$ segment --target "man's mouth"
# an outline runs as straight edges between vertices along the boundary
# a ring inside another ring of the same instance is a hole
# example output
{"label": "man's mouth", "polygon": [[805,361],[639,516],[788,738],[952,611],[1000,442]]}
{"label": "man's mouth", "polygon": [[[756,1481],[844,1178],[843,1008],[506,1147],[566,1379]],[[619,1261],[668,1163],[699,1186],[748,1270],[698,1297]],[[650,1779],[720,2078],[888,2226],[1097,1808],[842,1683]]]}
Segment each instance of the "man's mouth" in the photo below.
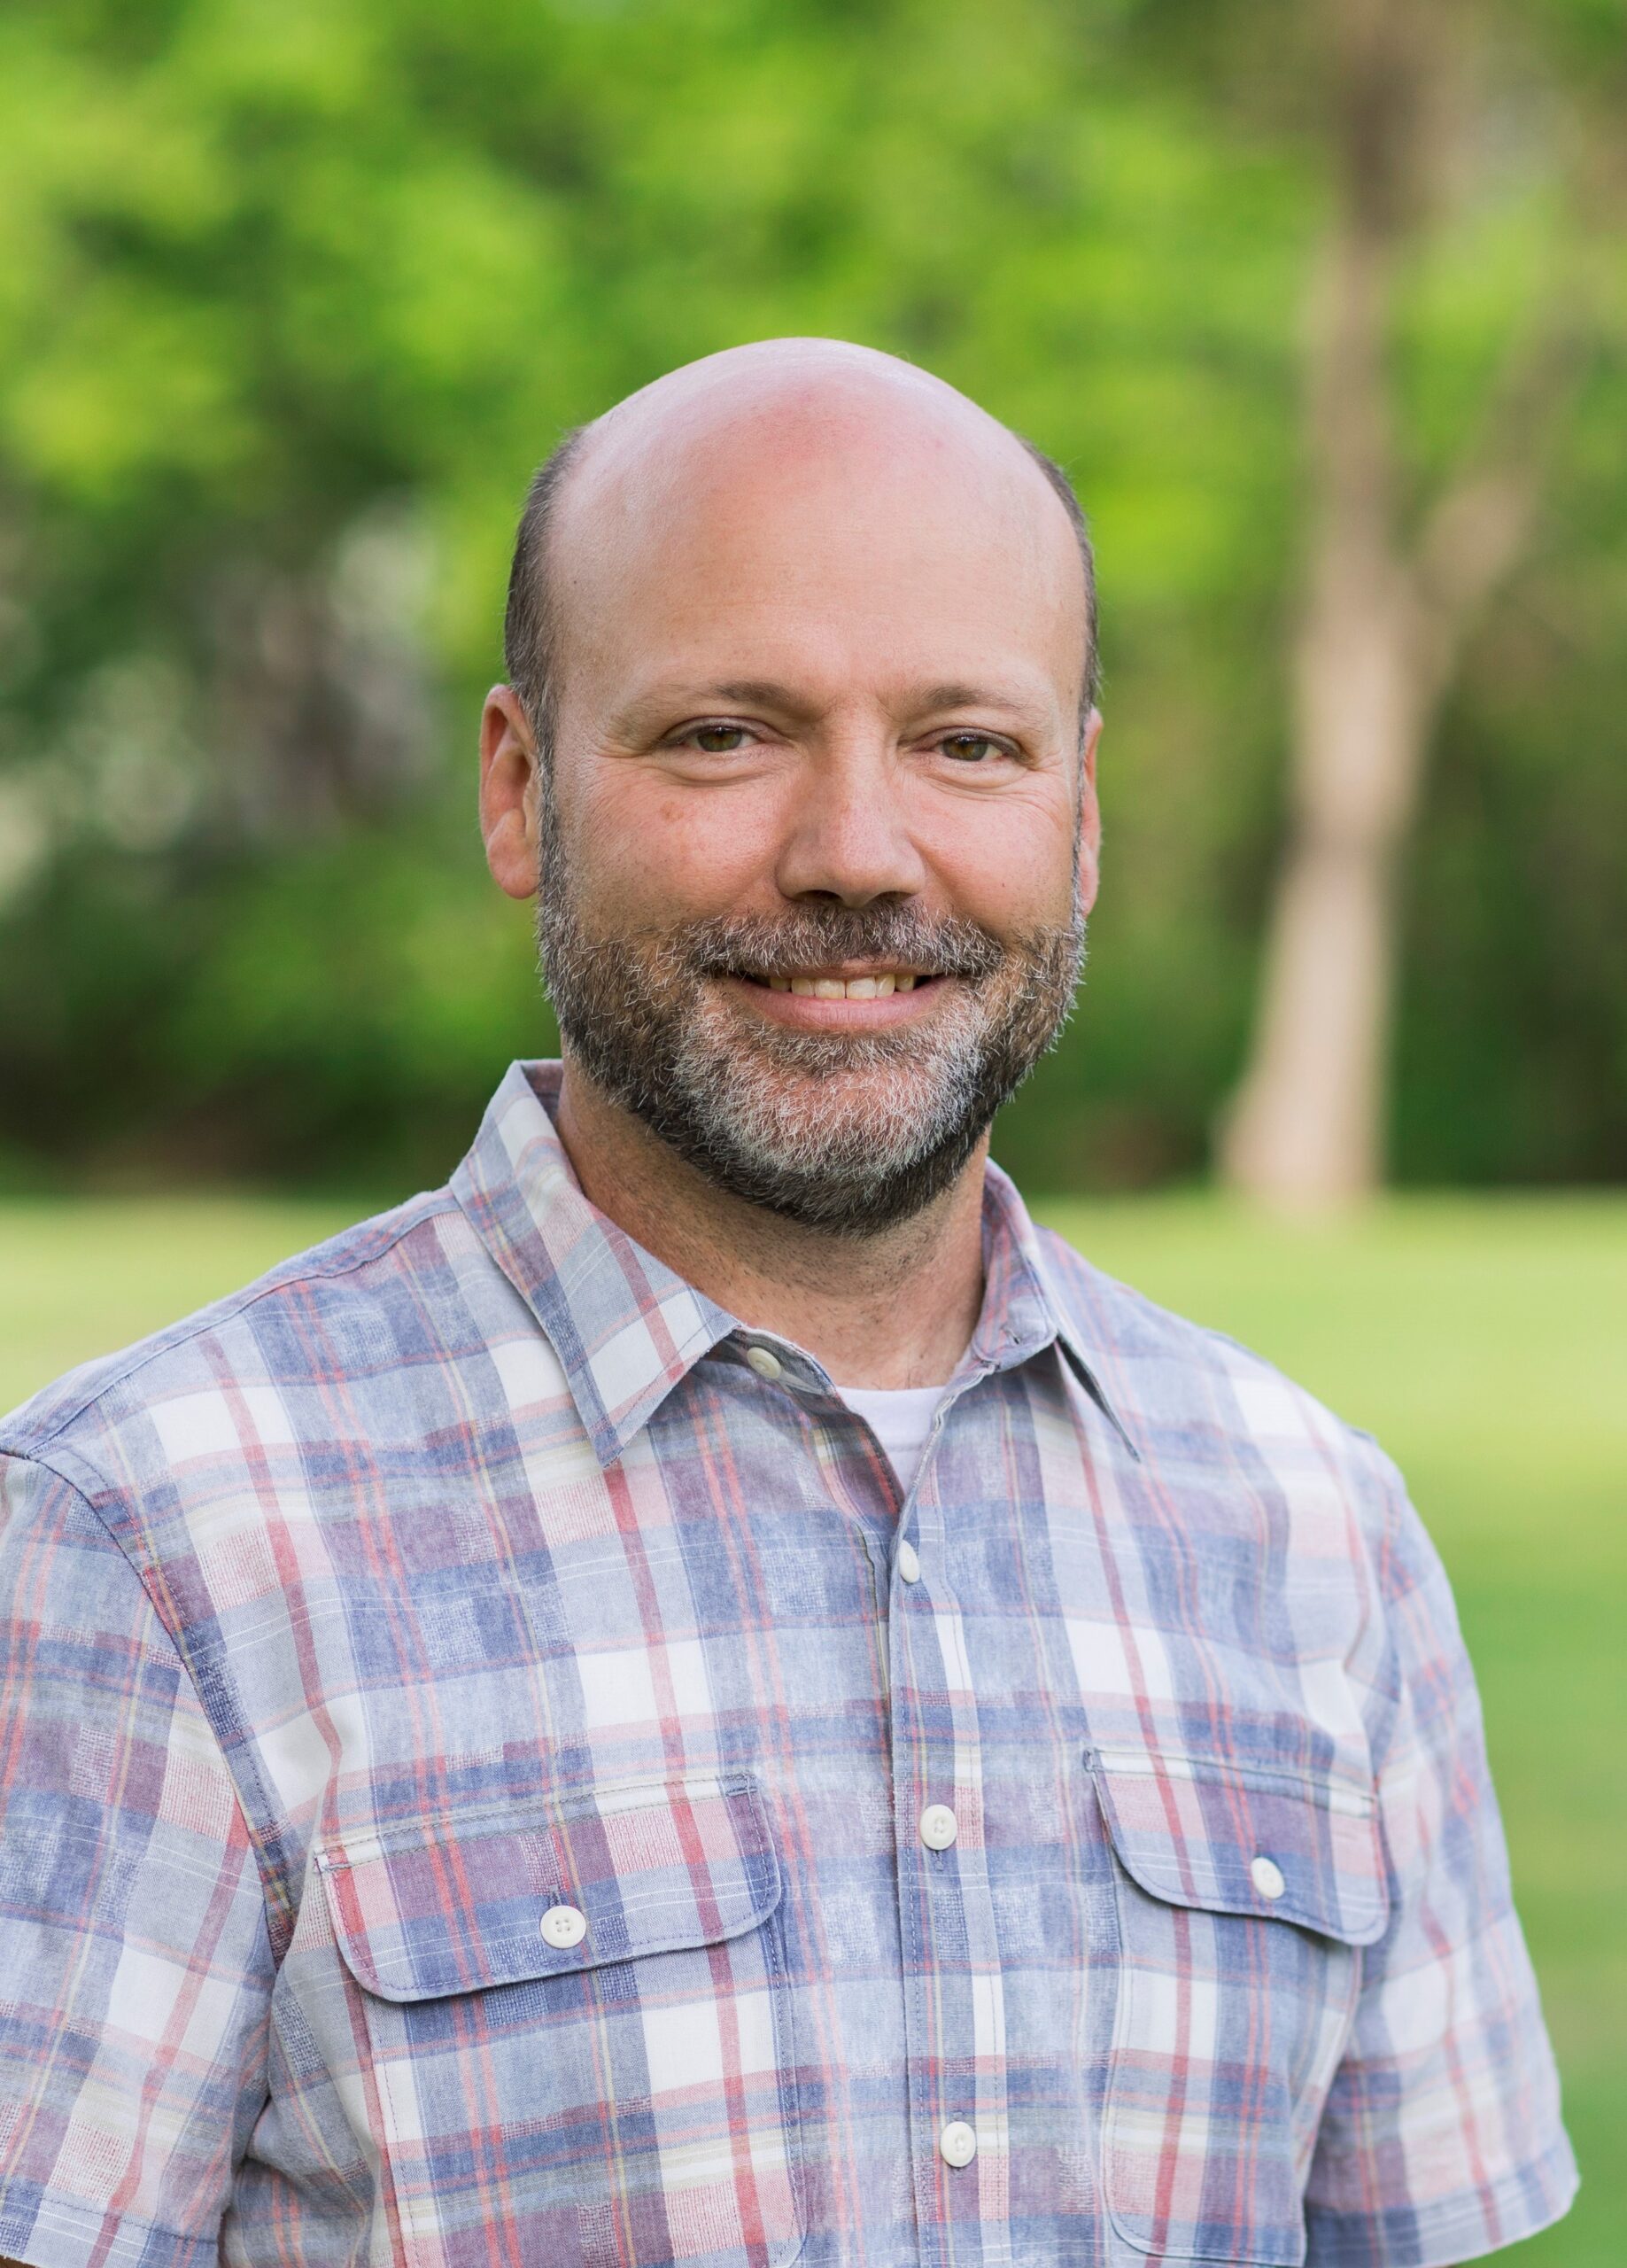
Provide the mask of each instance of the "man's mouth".
{"label": "man's mouth", "polygon": [[827,1000],[878,998],[913,990],[918,985],[933,982],[930,975],[917,970],[883,969],[848,975],[828,970],[761,975],[744,973],[746,982],[779,992]]}

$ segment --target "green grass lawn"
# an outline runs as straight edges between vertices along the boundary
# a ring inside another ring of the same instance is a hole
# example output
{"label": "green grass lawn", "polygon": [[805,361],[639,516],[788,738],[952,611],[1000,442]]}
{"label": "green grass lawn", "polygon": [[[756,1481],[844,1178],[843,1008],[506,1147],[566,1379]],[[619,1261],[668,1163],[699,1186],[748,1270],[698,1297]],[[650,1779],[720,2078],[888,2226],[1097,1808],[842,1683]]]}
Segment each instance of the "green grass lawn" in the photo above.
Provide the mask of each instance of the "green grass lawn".
{"label": "green grass lawn", "polygon": [[[1627,2241],[1627,1950],[1618,1908],[1627,1891],[1627,1682],[1621,1661],[1627,1579],[1627,1199],[1394,1200],[1360,1224],[1313,1233],[1264,1225],[1206,1198],[1053,1207],[1048,1216],[1100,1264],[1174,1308],[1228,1331],[1276,1360],[1352,1421],[1372,1427],[1402,1464],[1451,1570],[1481,1682],[1518,1890],[1565,2078],[1569,2121],[1584,2168],[1584,2193],[1569,2220],[1519,2251],[1523,2268],[1620,2268]],[[0,1409],[67,1366],[169,1320],[341,1223],[338,1208],[214,1200],[0,1204]]]}

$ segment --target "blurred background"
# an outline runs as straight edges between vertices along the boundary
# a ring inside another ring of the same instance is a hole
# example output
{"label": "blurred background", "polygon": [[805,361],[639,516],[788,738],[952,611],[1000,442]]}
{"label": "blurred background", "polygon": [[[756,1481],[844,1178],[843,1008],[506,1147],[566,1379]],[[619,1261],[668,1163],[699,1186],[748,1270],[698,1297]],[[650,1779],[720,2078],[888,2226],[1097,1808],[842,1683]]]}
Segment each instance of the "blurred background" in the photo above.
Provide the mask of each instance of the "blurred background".
{"label": "blurred background", "polygon": [[1108,874],[1079,1031],[1005,1122],[1004,1153],[1054,1190],[1148,1187],[1207,1168],[1320,1198],[1388,1166],[1403,1184],[1592,1184],[1627,1176],[1627,8],[1611,0],[469,0],[454,11],[411,0],[5,0],[0,47],[0,1170],[12,1185],[438,1180],[503,1062],[546,1042],[518,922],[484,881],[472,819],[477,697],[495,675],[507,552],[527,473],[562,431],[670,366],[740,339],[796,330],[848,335],[921,360],[1065,461],[1093,516],[1104,581]]}
{"label": "blurred background", "polygon": [[552,1048],[523,916],[486,882],[474,826],[475,720],[494,676],[508,546],[527,475],[563,431],[670,366],[737,341],[794,330],[853,337],[924,362],[1065,462],[1093,519],[1103,581],[1107,861],[1085,997],[1066,1041],[1000,1122],[996,1152],[1093,1257],[1283,1361],[1402,1457],[1457,1581],[1588,2183],[1576,2217],[1528,2256],[1565,2268],[1619,2264],[1627,2211],[1627,1961],[1615,1911],[1627,1874],[1627,1704],[1618,1663],[1627,1426],[1627,0],[6,0],[0,11],[0,1402],[210,1296],[358,1212],[445,1176],[507,1061]]}

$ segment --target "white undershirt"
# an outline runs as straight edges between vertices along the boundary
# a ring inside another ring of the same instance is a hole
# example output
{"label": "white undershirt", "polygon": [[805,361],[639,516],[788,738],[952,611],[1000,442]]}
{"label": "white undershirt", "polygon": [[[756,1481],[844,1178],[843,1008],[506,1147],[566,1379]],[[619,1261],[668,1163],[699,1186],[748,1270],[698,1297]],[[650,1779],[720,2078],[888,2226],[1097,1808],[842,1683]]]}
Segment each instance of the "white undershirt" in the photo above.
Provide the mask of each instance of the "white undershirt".
{"label": "white undershirt", "polygon": [[941,1385],[911,1389],[881,1389],[840,1386],[836,1389],[843,1402],[871,1425],[892,1464],[906,1496],[914,1485],[922,1463],[934,1418],[946,1390]]}

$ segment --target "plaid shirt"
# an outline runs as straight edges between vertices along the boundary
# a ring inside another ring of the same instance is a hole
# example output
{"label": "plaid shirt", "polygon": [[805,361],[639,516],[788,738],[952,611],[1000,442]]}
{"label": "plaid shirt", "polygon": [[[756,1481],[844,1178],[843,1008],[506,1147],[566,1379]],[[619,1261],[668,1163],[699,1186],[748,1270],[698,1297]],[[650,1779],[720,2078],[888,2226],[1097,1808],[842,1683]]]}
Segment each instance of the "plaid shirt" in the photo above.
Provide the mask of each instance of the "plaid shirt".
{"label": "plaid shirt", "polygon": [[130,1353],[74,1373],[0,1428],[9,1651],[0,1879],[0,2249],[46,2268],[407,2262],[414,2268],[847,2268],[1187,2263],[1441,2264],[1511,2242],[1562,2211],[1574,2179],[1447,1584],[1391,1466],[1252,1355],[1151,1306],[1033,1227],[1007,1181],[988,1175],[985,1306],[905,1500],[872,1434],[803,1349],[742,1327],[615,1229],[577,1191],[547,1115],[557,1072],[515,1067],[452,1185],[362,1226]]}

